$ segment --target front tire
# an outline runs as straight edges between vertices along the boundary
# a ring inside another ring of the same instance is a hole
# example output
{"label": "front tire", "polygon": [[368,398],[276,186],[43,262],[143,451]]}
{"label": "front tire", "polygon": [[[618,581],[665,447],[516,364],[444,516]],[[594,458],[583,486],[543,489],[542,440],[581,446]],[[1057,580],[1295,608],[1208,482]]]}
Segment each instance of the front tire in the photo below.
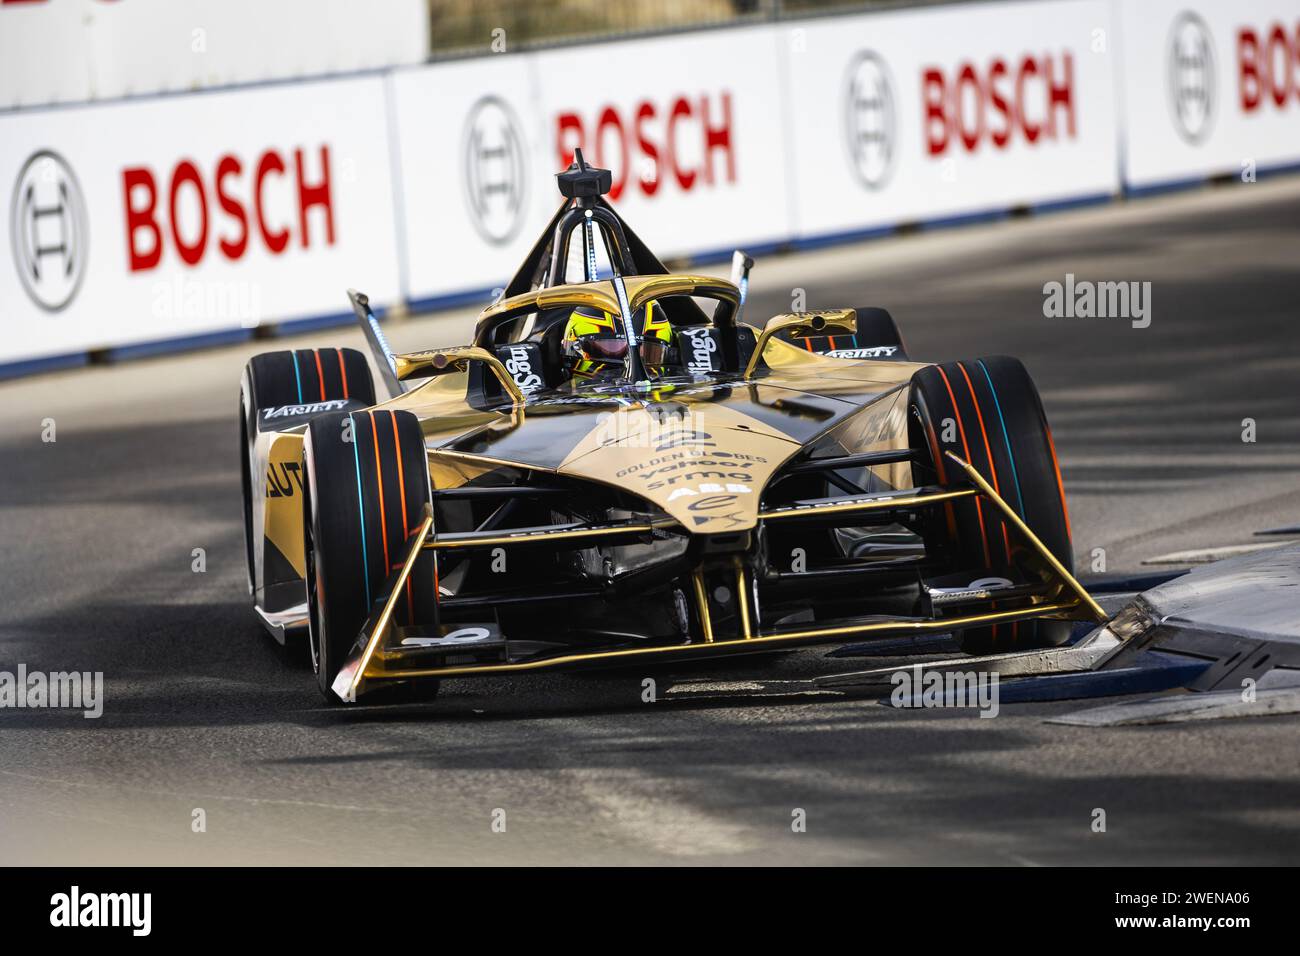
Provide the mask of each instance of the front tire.
{"label": "front tire", "polygon": [[[253,475],[257,466],[255,451],[259,414],[267,409],[332,400],[353,399],[373,406],[375,395],[372,378],[364,356],[354,349],[327,348],[321,349],[283,350],[258,354],[248,361],[241,378],[239,413],[241,471],[247,588],[256,602],[259,598],[258,589],[292,580],[297,576],[281,553],[259,537],[261,528],[254,529],[254,494],[264,494],[265,475]],[[290,663],[306,659],[306,653],[301,640],[286,634],[285,653]],[[262,548],[262,570],[258,571],[257,548]]]}
{"label": "front tire", "polygon": [[[999,356],[928,366],[913,375],[909,421],[912,447],[928,450],[928,461],[915,467],[917,484],[937,478],[940,484],[960,481],[963,475],[944,454],[949,450],[974,466],[1065,567],[1073,573],[1073,554],[1067,506],[1051,434],[1037,390],[1024,366],[1015,358]],[[1017,566],[1030,547],[992,504],[978,498],[954,501],[944,512],[943,529],[937,532],[959,569],[988,569]],[[1070,621],[1039,620],[967,629],[954,634],[963,650],[976,654],[1027,647],[1058,646],[1067,640],[1073,627]]]}
{"label": "front tire", "polygon": [[[304,441],[305,503],[304,525],[311,649],[319,686],[328,702],[339,702],[331,685],[360,636],[363,625],[377,605],[385,578],[408,556],[410,535],[418,529],[431,496],[426,452],[418,418],[407,411],[376,410],[325,415],[310,422]],[[432,552],[424,552],[417,561],[395,613],[396,625],[436,623],[436,568]]]}

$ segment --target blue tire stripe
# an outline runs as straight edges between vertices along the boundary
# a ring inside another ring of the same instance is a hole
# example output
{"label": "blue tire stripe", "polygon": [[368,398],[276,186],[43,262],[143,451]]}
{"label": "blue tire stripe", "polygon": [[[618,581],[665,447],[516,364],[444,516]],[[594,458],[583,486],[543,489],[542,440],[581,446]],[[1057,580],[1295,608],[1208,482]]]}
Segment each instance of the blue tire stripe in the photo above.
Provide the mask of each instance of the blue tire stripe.
{"label": "blue tire stripe", "polygon": [[363,560],[367,613],[371,604],[365,525],[365,512],[359,461],[359,454],[357,438],[357,428],[353,415],[349,413],[349,420],[352,425],[352,441],[354,448],[354,459],[357,481],[358,501],[361,525],[361,545]]}
{"label": "blue tire stripe", "polygon": [[983,371],[993,396],[996,409],[1010,460],[1018,498],[1018,509],[1022,519],[1026,519],[1022,493],[1018,476],[1013,448],[1010,442],[1008,432],[996,390],[983,360],[977,361]]}
{"label": "blue tire stripe", "polygon": [[295,349],[292,353],[294,362],[295,376],[297,382],[298,402],[300,405],[303,403],[301,378],[299,368],[298,354]]}

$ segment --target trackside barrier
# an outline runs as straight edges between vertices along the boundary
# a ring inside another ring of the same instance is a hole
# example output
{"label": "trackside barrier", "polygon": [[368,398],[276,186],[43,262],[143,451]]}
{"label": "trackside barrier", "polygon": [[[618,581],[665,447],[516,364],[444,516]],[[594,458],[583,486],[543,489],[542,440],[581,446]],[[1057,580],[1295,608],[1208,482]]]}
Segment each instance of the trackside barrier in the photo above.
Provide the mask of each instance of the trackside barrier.
{"label": "trackside barrier", "polygon": [[9,190],[0,248],[0,297],[11,332],[0,341],[0,376],[79,363],[90,350],[120,356],[229,340],[266,325],[292,331],[350,320],[342,290],[361,287],[379,310],[483,301],[506,279],[557,204],[550,177],[580,145],[589,159],[614,171],[616,204],[645,240],[668,257],[700,259],[822,244],[893,231],[903,225],[968,221],[1021,208],[1047,210],[1221,176],[1254,176],[1300,163],[1300,0],[1025,0],[821,17],[380,70],[368,75],[0,114],[0,188]]}

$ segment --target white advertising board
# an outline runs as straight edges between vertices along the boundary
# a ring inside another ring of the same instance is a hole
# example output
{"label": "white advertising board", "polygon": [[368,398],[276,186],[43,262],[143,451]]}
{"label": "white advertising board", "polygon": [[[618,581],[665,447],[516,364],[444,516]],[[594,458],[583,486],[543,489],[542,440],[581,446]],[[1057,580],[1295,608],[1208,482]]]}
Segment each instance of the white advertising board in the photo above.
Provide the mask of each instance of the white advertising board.
{"label": "white advertising board", "polygon": [[1103,0],[964,4],[896,12],[792,22],[781,26],[792,105],[792,134],[789,140],[799,235],[824,236],[881,226],[1117,192],[1114,66],[1117,57],[1108,3]]}
{"label": "white advertising board", "polygon": [[6,336],[0,340],[0,362],[347,312],[346,287],[361,287],[381,306],[400,297],[393,194],[382,78],[374,77],[45,111],[0,115],[0,170],[6,227],[0,235],[0,302],[4,302]]}
{"label": "white advertising board", "polygon": [[587,161],[614,171],[612,201],[636,232],[663,256],[725,249],[739,243],[784,239],[790,232],[780,83],[773,29],[760,27],[571,48],[528,55],[495,57],[395,71],[391,79],[398,130],[410,297],[415,300],[505,283],[561,201],[552,177],[570,161],[574,147],[582,147]]}
{"label": "white advertising board", "polygon": [[1252,173],[1260,168],[1300,163],[1300,1],[1287,0],[1146,0],[1139,2],[1117,2],[1116,10],[1123,49],[1123,84],[1124,170],[1126,183],[1137,188],[1210,175]]}

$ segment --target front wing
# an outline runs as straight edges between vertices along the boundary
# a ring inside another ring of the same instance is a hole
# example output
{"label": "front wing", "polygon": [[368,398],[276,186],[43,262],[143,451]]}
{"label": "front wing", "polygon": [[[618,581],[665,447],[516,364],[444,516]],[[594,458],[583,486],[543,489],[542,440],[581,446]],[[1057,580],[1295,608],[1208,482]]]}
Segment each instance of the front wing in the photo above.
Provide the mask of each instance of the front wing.
{"label": "front wing", "polygon": [[955,455],[947,454],[970,478],[966,485],[905,489],[855,497],[803,501],[761,512],[760,522],[824,520],[828,515],[913,510],[934,507],[958,498],[978,496],[992,503],[1041,560],[1041,581],[1027,586],[974,585],[964,589],[946,588],[930,592],[926,616],[890,617],[880,615],[819,626],[755,627],[747,568],[737,557],[734,583],[740,606],[738,636],[714,637],[703,576],[698,570],[693,577],[697,612],[701,619],[701,639],[682,644],[536,652],[512,649],[509,639],[490,627],[459,626],[432,640],[409,635],[394,624],[394,608],[422,550],[491,547],[502,545],[577,546],[595,540],[635,539],[654,532],[650,524],[617,524],[528,529],[497,533],[435,534],[431,509],[411,538],[406,559],[385,583],[349,657],[333,683],[333,690],[343,701],[352,702],[368,690],[401,681],[576,668],[643,661],[656,662],[678,661],[833,643],[858,639],[935,633],[1035,619],[1056,619],[1106,622],[1109,617],[1068,570],[972,466]]}

